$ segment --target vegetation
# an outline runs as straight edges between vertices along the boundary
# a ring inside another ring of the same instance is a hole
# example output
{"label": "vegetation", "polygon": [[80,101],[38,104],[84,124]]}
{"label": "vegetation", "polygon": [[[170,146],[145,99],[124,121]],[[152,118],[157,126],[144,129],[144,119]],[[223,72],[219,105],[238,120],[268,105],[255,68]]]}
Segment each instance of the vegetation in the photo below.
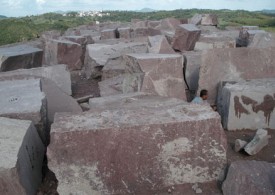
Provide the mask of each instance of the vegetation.
{"label": "vegetation", "polygon": [[125,11],[105,11],[109,15],[97,16],[91,16],[79,17],[76,12],[67,13],[66,16],[56,13],[51,13],[35,16],[30,16],[19,18],[8,18],[0,20],[0,45],[29,40],[40,36],[41,33],[48,30],[59,30],[64,32],[66,29],[77,26],[90,23],[94,21],[104,22],[109,21],[114,21],[129,22],[133,19],[137,19],[158,20],[169,17],[182,18],[189,18],[198,13],[214,13],[218,15],[220,24],[219,27],[224,28],[227,26],[254,25],[259,26],[264,29],[270,31],[275,32],[275,13],[269,12],[252,12],[241,10],[234,11],[228,10],[206,10],[192,9],[186,10],[178,9],[180,10],[168,11],[143,12]]}

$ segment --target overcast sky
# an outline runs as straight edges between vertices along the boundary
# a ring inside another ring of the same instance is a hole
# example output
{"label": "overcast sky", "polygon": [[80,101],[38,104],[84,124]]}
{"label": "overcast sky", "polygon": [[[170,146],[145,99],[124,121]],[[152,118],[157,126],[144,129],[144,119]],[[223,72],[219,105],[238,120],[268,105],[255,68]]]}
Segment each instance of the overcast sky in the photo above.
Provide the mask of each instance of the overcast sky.
{"label": "overcast sky", "polygon": [[59,11],[73,11],[104,10],[139,10],[143,8],[151,8],[157,10],[165,10],[197,8],[218,9],[232,9],[234,10],[239,9],[250,10],[275,9],[275,0],[0,0],[0,15],[13,16],[17,16],[34,15],[48,12]]}

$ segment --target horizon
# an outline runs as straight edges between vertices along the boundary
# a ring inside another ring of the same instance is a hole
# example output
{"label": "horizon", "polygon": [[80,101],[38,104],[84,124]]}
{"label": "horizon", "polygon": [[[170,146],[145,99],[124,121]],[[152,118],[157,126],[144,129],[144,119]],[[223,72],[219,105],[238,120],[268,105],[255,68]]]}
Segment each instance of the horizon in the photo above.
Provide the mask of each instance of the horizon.
{"label": "horizon", "polygon": [[266,9],[267,10],[275,10],[275,4],[274,0],[253,0],[255,1],[247,0],[209,0],[206,2],[202,0],[193,0],[191,3],[187,0],[142,0],[138,1],[132,0],[107,0],[103,2],[100,0],[94,0],[92,3],[88,0],[82,0],[80,3],[76,0],[63,0],[59,2],[52,0],[0,0],[1,5],[0,10],[0,14],[9,17],[21,17],[33,15],[38,15],[46,13],[62,11],[62,12],[75,11],[120,11],[139,11],[145,8],[153,9],[155,11],[168,11],[180,9],[203,9],[220,10],[224,9],[231,10],[261,11]]}

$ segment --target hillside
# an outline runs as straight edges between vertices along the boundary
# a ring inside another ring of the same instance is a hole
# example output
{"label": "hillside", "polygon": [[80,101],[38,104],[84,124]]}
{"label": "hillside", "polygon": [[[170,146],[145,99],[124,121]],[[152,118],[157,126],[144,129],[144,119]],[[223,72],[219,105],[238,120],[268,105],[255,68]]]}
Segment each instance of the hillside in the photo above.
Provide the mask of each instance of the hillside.
{"label": "hillside", "polygon": [[158,20],[169,17],[182,18],[189,18],[198,13],[214,13],[218,15],[220,24],[219,27],[224,28],[227,26],[256,25],[266,30],[273,31],[275,32],[275,15],[270,13],[256,12],[252,12],[240,10],[235,11],[227,10],[206,10],[192,9],[186,10],[178,9],[180,10],[168,11],[140,12],[132,11],[106,11],[98,15],[89,14],[82,17],[77,16],[77,12],[69,12],[66,16],[56,13],[49,13],[41,15],[18,18],[9,18],[0,21],[0,45],[3,45],[17,42],[30,40],[34,38],[39,37],[42,32],[49,30],[59,30],[64,31],[68,28],[90,23],[94,21],[104,22],[109,21],[115,21],[128,22],[132,19],[137,19]]}

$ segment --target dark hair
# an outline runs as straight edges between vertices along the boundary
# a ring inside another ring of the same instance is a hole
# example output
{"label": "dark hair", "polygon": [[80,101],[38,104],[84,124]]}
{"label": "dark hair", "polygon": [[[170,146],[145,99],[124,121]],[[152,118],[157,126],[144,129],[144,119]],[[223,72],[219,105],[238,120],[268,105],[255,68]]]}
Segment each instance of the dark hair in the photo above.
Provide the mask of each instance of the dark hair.
{"label": "dark hair", "polygon": [[208,91],[204,89],[200,91],[200,97],[202,97],[206,95],[207,95]]}

